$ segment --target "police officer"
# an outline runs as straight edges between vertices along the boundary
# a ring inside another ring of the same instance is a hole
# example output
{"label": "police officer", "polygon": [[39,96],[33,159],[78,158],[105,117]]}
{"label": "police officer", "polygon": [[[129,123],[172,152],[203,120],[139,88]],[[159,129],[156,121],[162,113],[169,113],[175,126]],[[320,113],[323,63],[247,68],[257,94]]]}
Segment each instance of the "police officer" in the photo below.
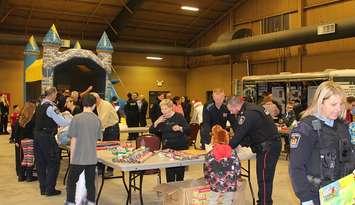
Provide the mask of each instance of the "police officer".
{"label": "police officer", "polygon": [[[137,102],[137,93],[128,93],[127,95],[128,99],[125,106],[124,105],[124,110],[126,117],[126,122],[128,127],[139,127],[139,108]],[[139,134],[140,133],[129,133],[128,140],[135,140],[138,138]]]}
{"label": "police officer", "polygon": [[203,110],[203,121],[201,127],[200,133],[201,137],[201,141],[202,149],[205,149],[205,144],[210,144],[211,138],[211,128],[215,125],[217,124],[226,129],[226,125],[227,119],[229,112],[226,105],[224,103],[225,95],[223,90],[218,88],[213,90],[213,102],[208,103],[204,105]]}
{"label": "police officer", "polygon": [[290,137],[290,174],[293,188],[302,205],[316,205],[320,204],[319,192],[319,188],[332,182],[352,172],[355,167],[354,152],[350,140],[350,135],[346,124],[344,123],[343,118],[345,115],[345,108],[343,104],[345,101],[344,92],[340,86],[331,81],[326,81],[319,85],[315,93],[312,103],[307,109],[297,127],[292,130]]}
{"label": "police officer", "polygon": [[234,133],[235,133],[230,142],[231,147],[235,149],[238,145],[251,147],[252,151],[256,154],[256,170],[258,185],[258,199],[257,204],[262,205],[272,205],[272,194],[273,180],[276,166],[281,150],[281,141],[276,127],[271,116],[263,107],[246,102],[243,101],[241,97],[233,96],[228,101],[227,105],[231,115],[227,118],[231,123]]}
{"label": "police officer", "polygon": [[154,103],[150,105],[149,114],[149,116],[151,120],[152,124],[159,118],[162,114],[160,106],[160,102],[164,99],[164,93],[160,92],[158,92],[157,95],[156,99]]}
{"label": "police officer", "polygon": [[60,159],[60,151],[55,139],[55,135],[57,132],[58,125],[61,126],[65,126],[69,125],[70,121],[66,120],[60,114],[59,110],[53,101],[55,100],[57,95],[57,91],[55,87],[50,87],[45,90],[44,96],[45,97],[37,108],[35,121],[34,140],[35,155],[37,163],[37,169],[38,177],[40,185],[40,191],[41,195],[53,196],[54,195],[58,195],[62,192],[55,189],[57,177],[58,176]]}

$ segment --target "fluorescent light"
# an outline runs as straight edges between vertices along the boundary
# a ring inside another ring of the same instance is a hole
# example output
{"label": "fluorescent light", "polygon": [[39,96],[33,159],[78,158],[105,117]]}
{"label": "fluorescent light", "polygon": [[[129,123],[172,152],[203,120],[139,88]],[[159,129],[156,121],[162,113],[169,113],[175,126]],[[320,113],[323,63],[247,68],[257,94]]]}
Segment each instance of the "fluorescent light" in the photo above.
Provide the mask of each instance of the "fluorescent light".
{"label": "fluorescent light", "polygon": [[152,56],[147,56],[146,59],[153,60],[162,60],[163,58],[162,57]]}
{"label": "fluorescent light", "polygon": [[181,9],[191,11],[199,11],[199,8],[195,7],[187,6],[181,6]]}

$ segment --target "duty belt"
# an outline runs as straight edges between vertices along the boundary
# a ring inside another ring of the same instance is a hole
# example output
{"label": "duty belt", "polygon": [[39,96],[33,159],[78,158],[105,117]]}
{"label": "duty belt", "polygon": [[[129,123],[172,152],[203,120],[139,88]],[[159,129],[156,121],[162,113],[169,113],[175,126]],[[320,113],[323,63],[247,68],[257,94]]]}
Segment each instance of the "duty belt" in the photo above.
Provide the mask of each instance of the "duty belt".
{"label": "duty belt", "polygon": [[251,147],[253,151],[253,152],[257,153],[255,152],[260,152],[269,151],[271,147],[271,144],[274,142],[280,141],[280,138],[277,136],[276,136],[271,139],[269,139],[256,145],[252,146]]}

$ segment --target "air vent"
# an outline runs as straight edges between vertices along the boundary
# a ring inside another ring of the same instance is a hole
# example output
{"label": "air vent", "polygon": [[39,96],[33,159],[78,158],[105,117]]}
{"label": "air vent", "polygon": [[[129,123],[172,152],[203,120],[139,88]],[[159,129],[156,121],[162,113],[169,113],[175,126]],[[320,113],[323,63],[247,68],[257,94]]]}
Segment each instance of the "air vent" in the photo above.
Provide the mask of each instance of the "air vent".
{"label": "air vent", "polygon": [[336,29],[336,24],[334,23],[330,23],[332,24],[321,25],[317,27],[317,35],[323,35],[328,34],[335,33]]}

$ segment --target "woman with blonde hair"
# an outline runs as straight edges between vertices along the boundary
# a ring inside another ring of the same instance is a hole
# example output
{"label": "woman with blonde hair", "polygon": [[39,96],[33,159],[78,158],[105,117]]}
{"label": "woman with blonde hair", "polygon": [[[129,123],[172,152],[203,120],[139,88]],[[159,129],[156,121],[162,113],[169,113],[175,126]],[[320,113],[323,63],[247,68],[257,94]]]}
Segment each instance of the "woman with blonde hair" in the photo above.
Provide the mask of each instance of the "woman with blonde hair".
{"label": "woman with blonde hair", "polygon": [[16,168],[18,177],[18,181],[22,181],[26,180],[26,181],[30,182],[37,179],[33,177],[34,157],[34,148],[33,143],[34,135],[33,135],[35,120],[34,115],[36,107],[34,102],[26,102],[21,110],[17,128],[17,135],[15,139],[16,161]]}
{"label": "woman with blonde hair", "polygon": [[318,86],[311,104],[306,110],[296,128],[293,129],[290,135],[290,176],[294,190],[302,205],[316,205],[320,204],[319,188],[337,180],[350,173],[355,169],[355,161],[354,152],[350,140],[350,136],[347,125],[344,121],[345,111],[345,95],[343,89],[338,85],[331,81],[326,81]]}
{"label": "woman with blonde hair", "polygon": [[[182,114],[173,111],[173,102],[169,99],[164,99],[160,102],[160,106],[162,114],[153,124],[150,128],[149,132],[162,136],[162,148],[164,149],[183,150],[188,149],[188,144],[187,137],[191,132],[191,128]],[[185,167],[181,166],[179,167],[166,168],[166,182],[183,181],[184,179]]]}
{"label": "woman with blonde hair", "polygon": [[9,134],[9,132],[7,130],[8,119],[9,111],[9,103],[6,95],[4,93],[1,97],[0,95],[0,134]]}

